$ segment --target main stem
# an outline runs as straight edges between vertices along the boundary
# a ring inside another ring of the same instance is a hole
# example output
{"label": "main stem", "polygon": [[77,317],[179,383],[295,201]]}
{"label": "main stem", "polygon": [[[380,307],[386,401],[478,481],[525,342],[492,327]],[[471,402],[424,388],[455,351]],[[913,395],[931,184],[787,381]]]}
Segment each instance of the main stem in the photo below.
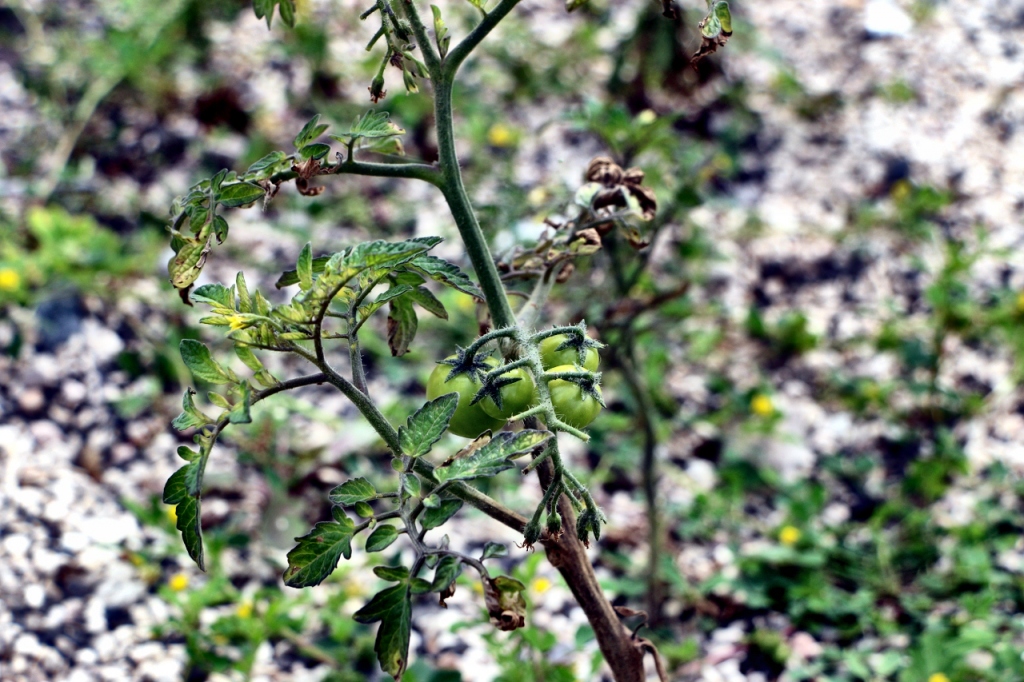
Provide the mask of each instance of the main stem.
{"label": "main stem", "polygon": [[467,254],[479,280],[495,328],[503,328],[515,325],[516,320],[508,301],[498,272],[464,187],[455,146],[453,125],[452,102],[453,81],[449,75],[443,74],[435,82],[435,115],[439,152],[439,161],[442,177],[441,188],[464,243]]}

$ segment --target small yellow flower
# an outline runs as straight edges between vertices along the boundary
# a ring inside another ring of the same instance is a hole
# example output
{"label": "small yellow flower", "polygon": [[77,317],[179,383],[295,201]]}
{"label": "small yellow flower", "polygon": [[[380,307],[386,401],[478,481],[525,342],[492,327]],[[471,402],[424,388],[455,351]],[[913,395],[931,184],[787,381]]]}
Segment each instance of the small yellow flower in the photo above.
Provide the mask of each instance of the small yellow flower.
{"label": "small yellow flower", "polygon": [[166,514],[168,518],[169,518],[171,522],[176,524],[177,520],[177,514],[175,505],[168,505],[166,508]]}
{"label": "small yellow flower", "polygon": [[911,184],[906,180],[900,180],[894,184],[891,190],[891,197],[898,202],[907,198],[911,192]]}
{"label": "small yellow flower", "polygon": [[[1017,294],[1016,301],[1016,307],[1018,312],[1024,313],[1024,291]],[[2,272],[0,272],[0,276],[2,276]]]}
{"label": "small yellow flower", "polygon": [[527,200],[531,207],[539,207],[547,198],[547,192],[545,188],[541,187],[535,187],[527,194]]}
{"label": "small yellow flower", "polygon": [[21,277],[18,272],[10,268],[0,269],[0,290],[5,291],[15,291],[19,289],[21,285]]}
{"label": "small yellow flower", "polygon": [[511,146],[514,142],[514,135],[512,130],[507,126],[501,123],[496,123],[488,130],[487,137],[488,143],[492,146],[502,148]]}
{"label": "small yellow flower", "polygon": [[171,577],[168,583],[170,589],[176,592],[180,592],[186,589],[189,584],[189,580],[188,576],[182,573],[178,573]]}
{"label": "small yellow flower", "polygon": [[928,682],[950,682],[948,676],[941,672],[939,673],[935,673],[929,676]]}
{"label": "small yellow flower", "polygon": [[248,618],[252,615],[253,611],[253,605],[250,601],[245,601],[238,605],[236,611],[236,615],[240,618]]}
{"label": "small yellow flower", "polygon": [[636,118],[636,122],[641,125],[649,125],[653,123],[657,120],[657,115],[652,109],[646,109],[639,113]]}
{"label": "small yellow flower", "polygon": [[539,595],[547,592],[553,585],[551,580],[545,577],[538,577],[533,582],[531,586],[532,590]]}
{"label": "small yellow flower", "polygon": [[770,397],[764,394],[757,394],[751,399],[750,408],[753,413],[759,416],[771,416],[774,412],[774,406]]}
{"label": "small yellow flower", "polygon": [[779,533],[779,541],[784,545],[791,547],[797,544],[800,540],[802,536],[802,532],[796,527],[791,525],[787,525],[782,528]]}

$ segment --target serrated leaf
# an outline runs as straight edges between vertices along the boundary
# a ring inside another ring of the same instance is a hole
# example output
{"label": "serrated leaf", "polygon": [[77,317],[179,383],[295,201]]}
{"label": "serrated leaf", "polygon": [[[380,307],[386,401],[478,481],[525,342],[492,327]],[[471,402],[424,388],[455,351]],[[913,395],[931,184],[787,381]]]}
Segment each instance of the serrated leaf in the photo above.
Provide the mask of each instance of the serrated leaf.
{"label": "serrated leaf", "polygon": [[431,586],[431,591],[438,592],[445,590],[457,579],[462,570],[462,564],[459,558],[453,555],[444,555],[440,560],[435,570],[434,576]]}
{"label": "serrated leaf", "polygon": [[314,143],[303,146],[299,151],[299,155],[304,159],[312,159],[319,160],[326,156],[330,151],[330,146],[323,143]]}
{"label": "serrated leaf", "polygon": [[329,498],[332,503],[342,506],[351,506],[359,502],[363,502],[374,499],[377,493],[373,485],[364,478],[361,477],[347,481],[331,490],[329,494]]}
{"label": "serrated leaf", "polygon": [[373,569],[374,574],[383,580],[394,582],[407,582],[409,578],[409,569],[403,566],[378,566]]}
{"label": "serrated leaf", "polygon": [[265,193],[263,189],[257,185],[245,182],[242,182],[222,188],[221,192],[217,194],[216,199],[221,205],[228,208],[232,208],[242,206],[253,203],[262,198]]}
{"label": "serrated leaf", "polygon": [[304,291],[309,290],[313,284],[312,253],[311,248],[311,244],[307,242],[300,253],[298,258],[296,271],[300,287]]}
{"label": "serrated leaf", "polygon": [[205,257],[209,250],[209,238],[197,240],[193,239],[183,239],[183,243],[168,265],[168,269],[172,285],[179,289],[184,289],[192,285],[201,273],[202,268],[205,263]]}
{"label": "serrated leaf", "polygon": [[192,339],[183,339],[179,347],[182,359],[196,378],[214,384],[225,384],[234,383],[238,380],[233,374],[223,368],[213,360],[207,347],[200,342]]}
{"label": "serrated leaf", "polygon": [[420,523],[423,529],[429,530],[441,526],[459,511],[463,504],[462,500],[455,499],[443,500],[438,507],[432,509],[428,508],[422,515],[420,519]]}
{"label": "serrated leaf", "polygon": [[443,304],[426,287],[420,286],[409,292],[408,297],[423,309],[441,319],[448,320],[448,314]]}
{"label": "serrated leaf", "polygon": [[298,588],[317,585],[333,572],[342,556],[349,560],[351,556],[351,542],[354,531],[354,523],[349,519],[342,517],[339,521],[317,523],[310,533],[295,540],[299,544],[288,553],[287,558],[289,566],[284,575],[285,585]]}
{"label": "serrated leaf", "polygon": [[319,124],[320,114],[315,114],[303,127],[293,141],[293,144],[296,149],[301,149],[321,135],[330,127],[326,124]]}
{"label": "serrated leaf", "polygon": [[411,457],[419,457],[429,452],[432,447],[443,435],[447,428],[457,406],[459,397],[458,393],[450,393],[427,402],[408,419],[406,425],[399,427],[399,439],[403,453]]}
{"label": "serrated leaf", "polygon": [[412,473],[402,474],[401,479],[403,487],[410,497],[417,497],[421,495],[422,491],[421,483],[418,477]]}
{"label": "serrated leaf", "polygon": [[230,313],[235,311],[235,295],[233,290],[220,284],[204,284],[193,291],[190,295],[191,299],[195,302],[202,303],[212,306],[215,311],[223,313]]}
{"label": "serrated leaf", "polygon": [[286,158],[286,154],[281,151],[275,151],[266,155],[251,165],[245,173],[248,174],[260,173],[273,167],[282,161]]}
{"label": "serrated leaf", "polygon": [[226,220],[222,216],[218,215],[214,217],[213,228],[214,235],[217,240],[218,244],[222,244],[226,240],[229,230],[229,226]]}
{"label": "serrated leaf", "polygon": [[381,551],[391,545],[397,538],[399,534],[395,527],[387,524],[382,524],[375,529],[366,540],[366,552],[376,552]]}
{"label": "serrated leaf", "polygon": [[355,142],[363,139],[378,141],[404,134],[405,130],[399,127],[390,121],[388,112],[375,112],[371,110],[355,120],[350,130],[330,136],[332,138],[347,145],[351,142]]}
{"label": "serrated leaf", "polygon": [[481,561],[494,558],[504,557],[508,555],[508,550],[505,544],[491,542],[487,542],[484,547],[481,558]]}
{"label": "serrated leaf", "polygon": [[264,369],[262,362],[259,359],[249,347],[241,345],[236,345],[234,350],[237,357],[251,370],[255,372],[259,372]]}
{"label": "serrated leaf", "polygon": [[482,293],[469,277],[457,266],[445,260],[429,255],[423,255],[415,258],[408,264],[408,268],[428,278],[472,296],[480,300],[484,298]]}
{"label": "serrated leaf", "polygon": [[196,408],[193,398],[195,391],[189,387],[184,393],[182,402],[183,412],[176,417],[172,422],[172,427],[179,431],[214,423],[212,419]]}
{"label": "serrated leaf", "polygon": [[238,311],[245,313],[253,313],[253,306],[243,273],[239,271],[236,276],[236,288],[238,296]]}
{"label": "serrated leaf", "polygon": [[411,626],[411,602],[409,585],[399,584],[385,589],[374,596],[369,603],[355,613],[353,617],[357,622],[366,624],[380,621],[374,648],[382,670],[393,676],[395,680],[400,679],[407,665]]}
{"label": "serrated leaf", "polygon": [[207,460],[207,456],[199,456],[193,461],[177,470],[167,481],[164,488],[162,499],[165,504],[175,505],[176,515],[176,527],[181,533],[183,542],[189,555],[201,570],[205,570],[205,564],[201,530],[201,508],[200,491],[202,476]]}
{"label": "serrated leaf", "polygon": [[[293,270],[285,271],[280,277],[274,285],[278,289],[295,284],[299,282],[297,271]],[[330,255],[313,258],[312,265],[312,272],[317,275],[323,272],[327,263],[330,259]]]}
{"label": "serrated leaf", "polygon": [[435,470],[435,475],[439,482],[454,480],[466,480],[481,477],[489,477],[513,467],[509,459],[524,454],[541,446],[551,437],[551,432],[531,430],[524,430],[516,433],[501,432],[493,436],[491,440],[469,457],[454,460],[449,466],[440,467]]}
{"label": "serrated leaf", "polygon": [[251,401],[251,389],[246,381],[241,384],[242,393],[240,398],[228,416],[229,422],[233,424],[248,423],[252,421],[250,413]]}
{"label": "serrated leaf", "polygon": [[398,357],[407,353],[411,344],[415,337],[418,326],[418,319],[411,301],[403,299],[398,299],[391,302],[387,323],[387,337],[392,356]]}

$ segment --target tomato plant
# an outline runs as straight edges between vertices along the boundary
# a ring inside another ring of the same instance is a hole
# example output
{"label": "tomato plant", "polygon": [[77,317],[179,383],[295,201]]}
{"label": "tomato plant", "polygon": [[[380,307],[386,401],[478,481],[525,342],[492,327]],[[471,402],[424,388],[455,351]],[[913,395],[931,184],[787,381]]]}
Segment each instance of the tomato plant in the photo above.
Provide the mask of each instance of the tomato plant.
{"label": "tomato plant", "polygon": [[496,419],[506,420],[525,411],[537,403],[537,393],[535,383],[529,372],[522,368],[517,368],[499,375],[498,381],[508,381],[498,388],[497,399],[489,394],[478,403],[487,414]]}
{"label": "tomato plant", "polygon": [[[596,371],[600,361],[597,349],[592,340],[588,338],[584,340],[582,344],[574,342],[573,337],[561,334],[542,339],[539,347],[544,368],[551,368],[563,365],[578,365],[590,371]],[[583,362],[580,361],[580,350],[583,350]]]}
{"label": "tomato plant", "polygon": [[[600,386],[594,383],[590,386],[582,385],[569,379],[555,379],[549,382],[548,387],[556,415],[570,425],[579,428],[585,428],[595,419],[602,408],[601,402],[603,398]],[[580,369],[573,365],[564,365],[551,368],[549,373],[575,373]]]}
{"label": "tomato plant", "polygon": [[[458,402],[450,421],[448,430],[456,435],[473,439],[487,430],[497,431],[504,426],[506,418],[489,414],[481,402],[473,403],[473,399],[482,386],[481,381],[474,376],[474,372],[459,372],[450,365],[439,363],[432,372],[427,382],[426,393],[427,398],[432,400],[453,392],[458,394]],[[498,365],[492,358],[487,358],[484,362],[489,368]],[[446,360],[454,360],[456,356],[452,355]]]}

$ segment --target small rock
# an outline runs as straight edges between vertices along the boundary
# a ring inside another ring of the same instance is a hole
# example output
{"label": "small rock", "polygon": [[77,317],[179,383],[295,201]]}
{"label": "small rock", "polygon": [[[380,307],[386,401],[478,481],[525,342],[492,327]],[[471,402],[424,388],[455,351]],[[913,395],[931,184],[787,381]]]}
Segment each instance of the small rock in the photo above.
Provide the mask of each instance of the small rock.
{"label": "small rock", "polygon": [[27,414],[36,414],[42,411],[46,403],[42,390],[37,387],[29,387],[20,393],[17,398],[17,403],[20,410]]}
{"label": "small rock", "polygon": [[39,609],[45,604],[46,594],[43,585],[37,583],[33,583],[26,586],[23,594],[26,605],[33,609]]}

